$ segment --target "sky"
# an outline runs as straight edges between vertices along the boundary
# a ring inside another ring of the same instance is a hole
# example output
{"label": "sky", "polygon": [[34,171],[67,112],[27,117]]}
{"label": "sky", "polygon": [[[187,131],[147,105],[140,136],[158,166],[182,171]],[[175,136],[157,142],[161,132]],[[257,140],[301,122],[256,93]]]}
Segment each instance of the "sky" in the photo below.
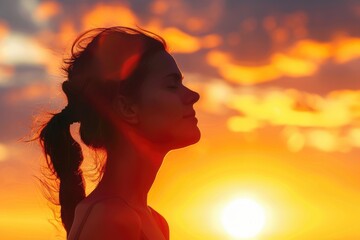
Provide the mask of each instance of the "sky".
{"label": "sky", "polygon": [[[36,179],[39,175],[43,156],[36,142],[28,142],[47,113],[60,111],[66,104],[60,85],[66,78],[61,71],[62,61],[67,55],[76,36],[87,29],[118,25],[134,27],[139,26],[161,35],[166,41],[185,78],[183,83],[200,93],[201,99],[195,106],[203,139],[198,144],[168,153],[149,196],[149,203],[167,218],[170,226],[171,239],[235,239],[221,226],[221,212],[233,199],[250,198],[263,207],[266,219],[264,227],[254,239],[360,239],[360,199],[360,68],[360,2],[353,0],[288,1],[284,0],[171,0],[95,1],[45,0],[1,0],[0,8],[0,239],[65,239],[63,231],[56,221]],[[83,146],[86,157],[84,170],[90,169],[92,153]],[[94,185],[91,178],[87,176],[89,193]],[[75,136],[78,125],[72,127]]]}

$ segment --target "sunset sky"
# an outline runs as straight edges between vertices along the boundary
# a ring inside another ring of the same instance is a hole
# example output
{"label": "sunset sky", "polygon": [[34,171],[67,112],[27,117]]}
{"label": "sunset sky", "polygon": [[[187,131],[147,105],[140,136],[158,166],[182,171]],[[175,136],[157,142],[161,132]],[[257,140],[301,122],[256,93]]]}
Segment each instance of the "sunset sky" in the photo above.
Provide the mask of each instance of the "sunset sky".
{"label": "sunset sky", "polygon": [[[197,144],[168,154],[150,193],[149,203],[169,221],[171,240],[220,240],[242,239],[231,236],[221,222],[221,213],[235,199],[250,198],[263,208],[265,215],[265,225],[256,237],[246,239],[274,240],[283,239],[360,239],[360,1],[352,0],[152,0],[114,1],[72,0],[1,0],[0,8],[0,239],[20,240],[24,239],[65,239],[64,232],[56,221],[37,181],[43,156],[37,142],[26,143],[33,135],[37,125],[47,112],[59,112],[66,104],[60,85],[65,79],[61,69],[62,61],[67,55],[74,39],[82,32],[91,28],[121,25],[133,27],[137,25],[161,35],[165,39],[185,78],[183,83],[200,93],[201,99],[195,106],[203,139]],[[87,158],[84,167],[85,171],[91,167],[91,153],[84,147]],[[88,192],[94,186],[88,177]],[[74,133],[78,126],[73,125]]]}

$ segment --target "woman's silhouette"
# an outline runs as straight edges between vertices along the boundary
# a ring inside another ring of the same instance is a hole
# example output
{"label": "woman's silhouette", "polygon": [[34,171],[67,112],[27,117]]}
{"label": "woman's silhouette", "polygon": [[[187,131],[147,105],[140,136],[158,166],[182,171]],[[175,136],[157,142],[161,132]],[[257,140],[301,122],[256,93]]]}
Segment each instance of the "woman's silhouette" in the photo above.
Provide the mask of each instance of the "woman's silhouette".
{"label": "woman's silhouette", "polygon": [[[199,94],[182,85],[182,75],[171,55],[167,51],[166,44],[162,38],[150,32],[123,27],[113,27],[91,30],[81,35],[73,44],[71,58],[65,61],[65,69],[68,79],[62,83],[62,88],[67,97],[68,105],[60,112],[54,115],[42,129],[39,137],[50,169],[60,182],[59,196],[62,222],[67,232],[68,239],[77,240],[123,239],[127,240],[148,239],[158,240],[169,239],[169,231],[166,219],[147,205],[147,194],[152,185],[164,157],[170,150],[187,146],[196,143],[200,137],[200,132],[197,126],[193,104],[199,100]],[[80,122],[80,135],[83,142],[91,148],[106,150],[106,164],[102,179],[93,192],[85,196],[83,176],[80,167],[83,159],[81,147],[70,135],[70,125],[75,122]]]}

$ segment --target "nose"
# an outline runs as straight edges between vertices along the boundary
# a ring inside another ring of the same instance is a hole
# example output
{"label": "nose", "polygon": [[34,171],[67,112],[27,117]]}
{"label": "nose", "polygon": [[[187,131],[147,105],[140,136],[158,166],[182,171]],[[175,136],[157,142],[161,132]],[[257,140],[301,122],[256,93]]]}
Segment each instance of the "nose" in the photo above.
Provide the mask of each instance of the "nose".
{"label": "nose", "polygon": [[200,98],[199,92],[198,94],[197,92],[190,89],[186,87],[184,88],[186,88],[185,103],[186,104],[193,104],[197,102]]}

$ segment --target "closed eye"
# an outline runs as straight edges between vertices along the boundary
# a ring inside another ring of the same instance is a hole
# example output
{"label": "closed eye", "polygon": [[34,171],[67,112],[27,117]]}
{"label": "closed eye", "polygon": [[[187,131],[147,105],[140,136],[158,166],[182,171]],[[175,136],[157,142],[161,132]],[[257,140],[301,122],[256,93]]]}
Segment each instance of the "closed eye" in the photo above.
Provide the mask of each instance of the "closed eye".
{"label": "closed eye", "polygon": [[174,89],[176,89],[182,86],[182,82],[183,76],[177,73],[173,73],[166,76],[166,84],[167,88]]}

